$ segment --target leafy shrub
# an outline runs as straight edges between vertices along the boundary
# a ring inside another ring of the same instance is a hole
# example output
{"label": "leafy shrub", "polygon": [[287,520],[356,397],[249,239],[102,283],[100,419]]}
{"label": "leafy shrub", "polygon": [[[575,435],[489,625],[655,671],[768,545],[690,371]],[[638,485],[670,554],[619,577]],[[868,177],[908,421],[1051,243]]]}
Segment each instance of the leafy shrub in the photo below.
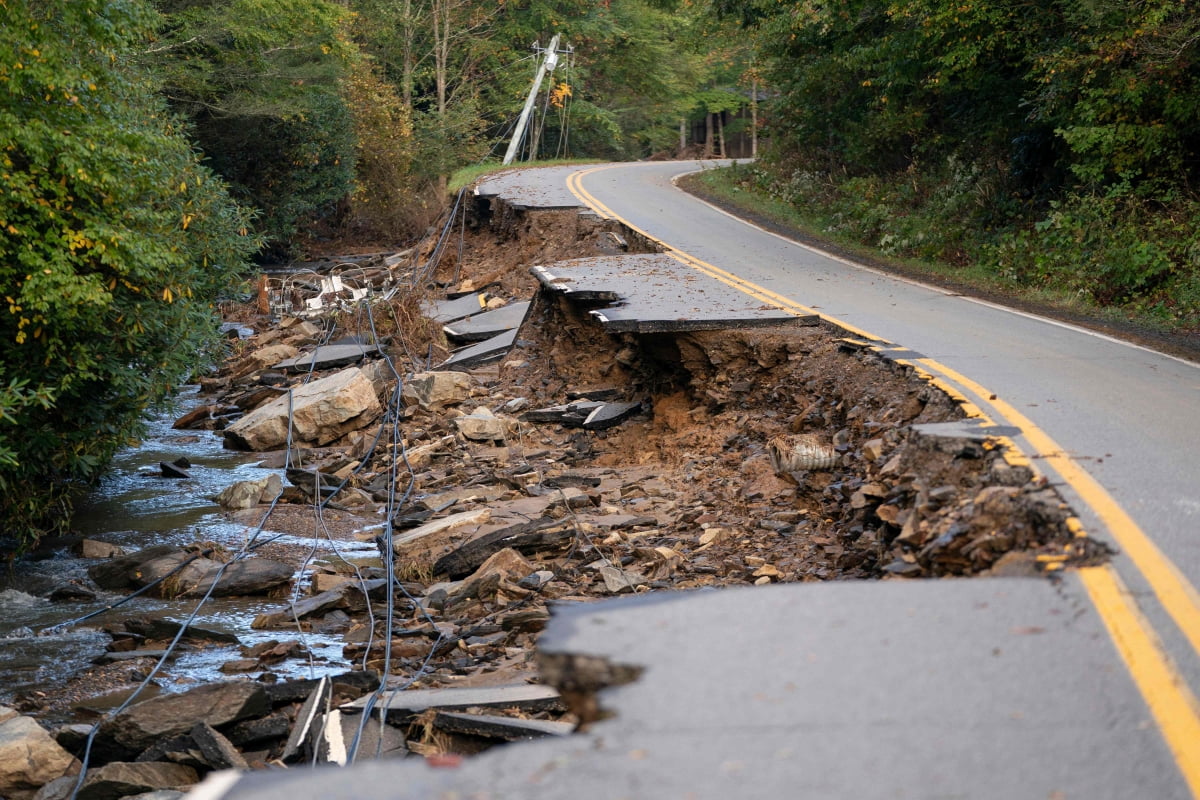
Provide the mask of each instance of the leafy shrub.
{"label": "leafy shrub", "polygon": [[24,542],[66,524],[73,488],[96,477],[113,453],[138,433],[144,411],[167,400],[180,379],[217,338],[211,303],[259,243],[247,234],[248,215],[230,200],[222,183],[205,168],[150,85],[129,64],[132,48],[151,28],[155,18],[139,0],[8,0],[0,5],[0,255],[0,376],[8,384],[0,390],[0,532]]}

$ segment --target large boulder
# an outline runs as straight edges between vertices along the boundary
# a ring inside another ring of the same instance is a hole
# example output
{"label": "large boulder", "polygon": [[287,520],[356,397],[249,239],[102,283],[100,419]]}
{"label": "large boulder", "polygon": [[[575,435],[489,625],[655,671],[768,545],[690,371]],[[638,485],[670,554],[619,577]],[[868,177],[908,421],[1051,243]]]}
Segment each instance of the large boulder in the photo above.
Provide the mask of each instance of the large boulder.
{"label": "large boulder", "polygon": [[270,702],[262,686],[251,681],[234,681],[203,685],[179,694],[166,694],[132,705],[102,726],[100,734],[105,744],[114,745],[132,754],[140,753],[161,739],[177,736],[192,730],[198,723],[205,723],[215,728],[244,719],[261,716],[271,712]]}
{"label": "large boulder", "polygon": [[141,563],[130,577],[133,584],[143,587],[162,580],[158,594],[173,597],[199,597],[204,595],[215,578],[217,582],[211,596],[243,596],[264,594],[290,580],[295,570],[289,565],[263,558],[254,557],[242,559],[227,565],[209,558],[197,557],[177,572],[171,573],[195,554],[189,551],[180,549]]}
{"label": "large boulder", "polygon": [[278,475],[272,474],[258,480],[237,482],[227,487],[213,499],[227,510],[233,511],[251,508],[261,503],[270,503],[282,490],[282,481]]}
{"label": "large boulder", "polygon": [[320,446],[329,444],[349,432],[367,425],[383,412],[372,381],[358,368],[350,368],[293,389],[291,401],[286,394],[256,409],[227,427],[224,432],[227,442],[243,450],[267,450],[282,447],[287,443],[289,407],[293,417],[293,437],[295,441]]}
{"label": "large boulder", "polygon": [[33,719],[18,714],[12,709],[0,706],[0,796],[14,800],[25,800],[32,797],[41,786],[72,771],[77,765],[75,759],[56,742],[54,738]]}

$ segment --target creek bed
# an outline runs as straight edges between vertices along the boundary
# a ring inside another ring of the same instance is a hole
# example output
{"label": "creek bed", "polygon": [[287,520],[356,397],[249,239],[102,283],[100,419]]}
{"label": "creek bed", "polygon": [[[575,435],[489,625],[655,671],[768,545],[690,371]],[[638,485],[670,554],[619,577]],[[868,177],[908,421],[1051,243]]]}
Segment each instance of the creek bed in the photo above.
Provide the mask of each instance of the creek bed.
{"label": "creek bed", "polygon": [[[79,508],[72,527],[75,535],[111,543],[131,552],[158,544],[188,545],[194,542],[211,542],[236,552],[255,531],[253,527],[233,522],[211,498],[233,482],[257,479],[277,471],[258,467],[262,455],[224,450],[221,437],[212,433],[173,430],[174,413],[152,419],[142,443],[118,454],[109,471]],[[111,638],[101,628],[128,617],[153,615],[183,621],[196,609],[197,599],[168,600],[143,595],[78,625],[62,625],[121,601],[126,594],[100,591],[94,601],[56,602],[46,598],[55,588],[74,582],[92,587],[86,572],[97,560],[78,558],[65,548],[18,561],[0,576],[0,705],[41,692],[51,695],[103,653]],[[270,671],[282,677],[313,677],[350,668],[342,656],[342,636],[275,630],[252,630],[250,624],[261,611],[277,610],[283,601],[256,597],[211,599],[196,615],[194,625],[236,635],[247,647],[271,640],[300,639],[312,656],[271,665]],[[229,678],[219,671],[222,663],[241,657],[238,646],[212,646],[186,650],[155,678],[166,689]],[[329,540],[263,530],[254,541],[271,540],[270,546],[301,553],[310,549],[312,559],[350,558],[362,562],[379,556],[372,543],[337,542],[337,553]],[[163,478],[158,464],[182,458],[188,459],[190,479]],[[196,389],[190,386],[179,397],[180,408],[195,404]]]}

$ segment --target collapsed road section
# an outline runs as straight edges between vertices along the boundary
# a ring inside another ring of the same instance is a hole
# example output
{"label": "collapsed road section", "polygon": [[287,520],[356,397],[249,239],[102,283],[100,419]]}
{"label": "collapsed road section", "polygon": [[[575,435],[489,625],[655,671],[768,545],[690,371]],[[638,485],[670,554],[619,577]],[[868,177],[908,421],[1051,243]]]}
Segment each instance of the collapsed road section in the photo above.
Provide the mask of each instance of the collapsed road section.
{"label": "collapsed road section", "polygon": [[[476,252],[454,268],[471,277],[468,292],[426,304],[426,312],[465,345],[433,370],[406,378],[405,442],[415,490],[395,518],[389,543],[411,616],[389,632],[400,660],[385,660],[386,629],[354,652],[368,668],[388,671],[377,693],[330,710],[331,686],[311,694],[287,759],[346,764],[346,742],[369,730],[374,754],[426,756],[302,778],[356,797],[740,796],[889,796],[872,780],[826,774],[839,749],[869,759],[861,728],[892,727],[894,738],[933,737],[952,765],[934,783],[956,788],[975,766],[954,761],[963,728],[981,728],[1031,761],[1047,758],[1010,717],[980,710],[989,691],[1017,691],[1034,674],[1087,672],[1037,649],[1036,636],[1055,627],[1098,639],[1098,622],[1080,620],[1076,586],[1034,578],[1107,558],[1104,545],[1077,534],[1061,497],[998,443],[1009,431],[981,426],[905,363],[819,320],[770,308],[662,254],[611,252],[634,235],[555,215],[549,226],[565,236],[533,238],[542,253],[600,243],[590,254],[564,260],[496,262],[513,231],[547,223],[496,198],[475,231]],[[206,783],[209,796],[264,798],[297,791],[285,774]],[[979,611],[969,625],[1004,642],[979,654],[942,611],[961,606]],[[1051,704],[1035,712],[1090,726],[1095,712]],[[928,763],[912,757],[893,779],[924,787]],[[1035,770],[1004,779],[1016,797],[1042,782]],[[460,760],[499,740],[542,740]],[[557,719],[583,732],[561,739]]]}
{"label": "collapsed road section", "polygon": [[[232,682],[254,702],[212,704],[207,686],[133,705],[99,727],[91,767],[129,773],[128,762],[181,765],[206,780],[195,796],[511,797],[1050,796],[1069,775],[1073,796],[1103,796],[1107,787],[1170,770],[1144,727],[1109,724],[1143,712],[1069,568],[1106,559],[1106,547],[1077,533],[1061,497],[1001,445],[1008,430],[984,427],[892,353],[812,318],[781,312],[670,259],[628,230],[575,211],[521,209],[497,196],[479,201],[464,251],[438,267],[430,295],[271,326],[240,346],[237,358],[205,383],[206,403],[188,426],[218,430],[230,446],[262,452],[292,485],[256,484],[224,500],[234,520],[294,533],[316,526],[333,542],[374,543],[379,552],[314,559],[272,544],[271,556],[300,565],[293,589],[253,625],[298,639],[248,651],[222,668],[254,679]],[[342,659],[325,664],[323,679],[278,681],[270,666],[303,651],[306,633],[343,636]],[[1091,751],[1112,746],[1136,754],[1135,768],[1114,762],[1081,769]],[[1052,688],[1060,682],[1085,687],[1107,702],[1089,707]],[[1065,653],[1043,645],[1059,635],[1081,643]],[[294,768],[355,763],[352,773]]]}

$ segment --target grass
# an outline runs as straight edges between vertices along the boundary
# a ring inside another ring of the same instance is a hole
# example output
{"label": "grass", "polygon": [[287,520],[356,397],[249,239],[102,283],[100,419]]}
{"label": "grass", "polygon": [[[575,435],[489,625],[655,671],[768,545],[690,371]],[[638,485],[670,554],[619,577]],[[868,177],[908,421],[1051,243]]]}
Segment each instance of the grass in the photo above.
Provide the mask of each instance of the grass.
{"label": "grass", "polygon": [[534,168],[597,163],[595,159],[559,159],[551,160],[518,163],[505,165],[492,161],[461,168],[453,173],[448,182],[448,189],[452,194],[465,186],[471,185],[484,176],[520,168]]}

